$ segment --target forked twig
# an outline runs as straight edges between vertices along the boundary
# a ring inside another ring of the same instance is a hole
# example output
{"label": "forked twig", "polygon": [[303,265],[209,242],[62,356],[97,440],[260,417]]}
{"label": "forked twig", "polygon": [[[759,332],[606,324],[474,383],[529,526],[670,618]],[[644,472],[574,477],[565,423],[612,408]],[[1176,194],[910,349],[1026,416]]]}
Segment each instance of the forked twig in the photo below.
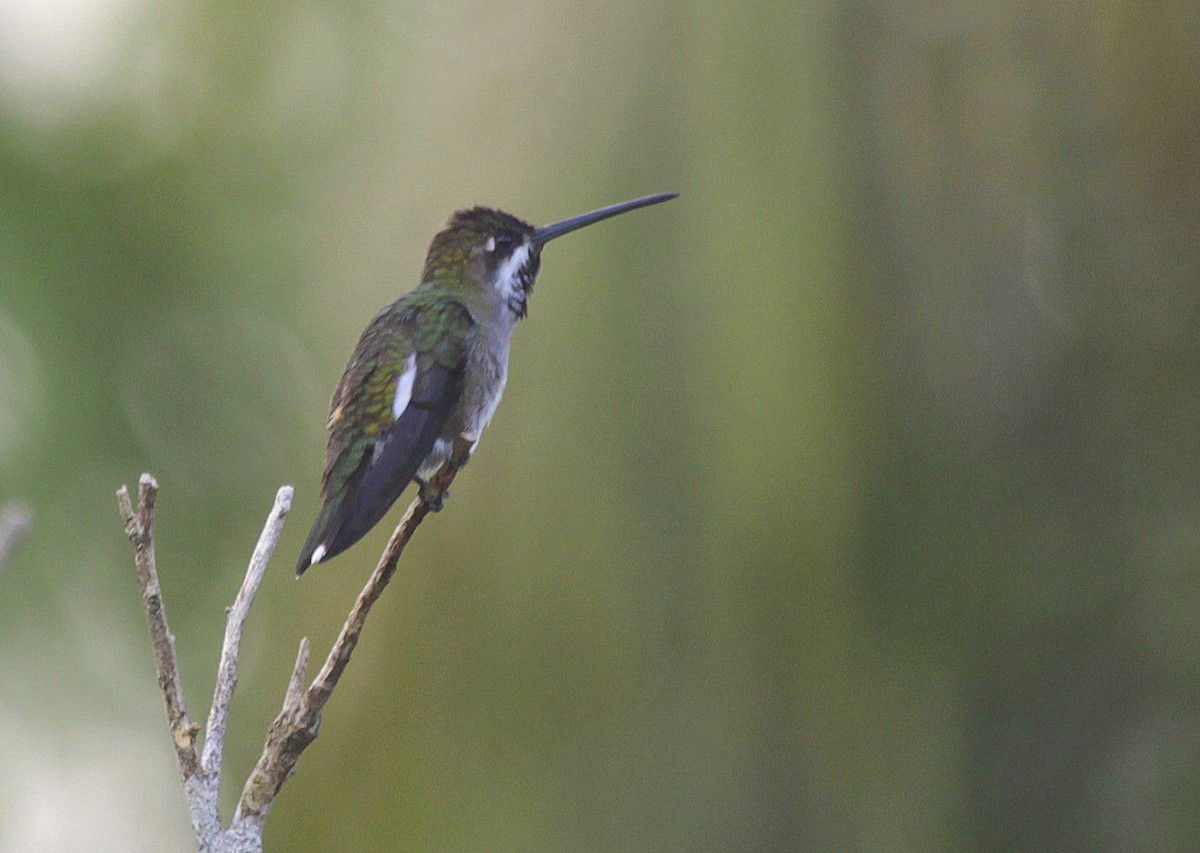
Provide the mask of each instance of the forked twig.
{"label": "forked twig", "polygon": [[[368,614],[388,583],[409,540],[431,509],[420,496],[411,504],[389,540],[377,566],[362,589],[324,663],[310,687],[304,687],[311,649],[307,638],[302,638],[281,710],[269,728],[262,755],[245,783],[231,826],[222,828],[218,807],[222,756],[230,703],[237,683],[237,666],[243,628],[290,505],[293,491],[288,485],[281,488],[261,534],[240,589],[228,615],[214,695],[201,752],[195,747],[199,726],[189,719],[180,682],[174,638],[170,632],[157,573],[154,542],[154,518],[158,484],[146,473],[140,478],[138,505],[136,511],[124,486],[117,493],[121,514],[134,551],[136,567],[155,652],[156,668],[199,850],[205,853],[261,853],[264,819],[284,783],[292,774],[299,756],[318,735],[322,710],[336,687],[359,640]],[[446,463],[425,489],[433,500],[445,494],[458,469]]]}
{"label": "forked twig", "polygon": [[[388,542],[377,565],[356,600],[321,669],[311,684],[294,703],[287,702],[271,726],[262,755],[248,778],[238,805],[235,821],[257,821],[260,825],[281,787],[291,775],[300,755],[319,733],[322,711],[350,660],[371,609],[394,574],[399,560],[412,535],[430,511],[429,505],[419,496],[409,507]],[[426,490],[432,496],[444,496],[459,469],[447,463],[430,482]],[[303,672],[298,659],[295,673]],[[301,657],[305,655],[308,647],[302,646]],[[295,695],[289,687],[289,697]]]}

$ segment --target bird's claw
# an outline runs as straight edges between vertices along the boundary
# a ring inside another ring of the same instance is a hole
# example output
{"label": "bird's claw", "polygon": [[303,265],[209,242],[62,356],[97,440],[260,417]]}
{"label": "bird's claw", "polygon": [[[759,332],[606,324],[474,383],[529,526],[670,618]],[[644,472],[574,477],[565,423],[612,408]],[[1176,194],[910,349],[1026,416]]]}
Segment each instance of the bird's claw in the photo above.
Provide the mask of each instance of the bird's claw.
{"label": "bird's claw", "polygon": [[438,495],[430,495],[429,485],[426,481],[418,479],[419,489],[419,498],[431,512],[438,512],[442,510],[444,506],[444,501],[450,497],[450,493],[448,489],[442,490]]}

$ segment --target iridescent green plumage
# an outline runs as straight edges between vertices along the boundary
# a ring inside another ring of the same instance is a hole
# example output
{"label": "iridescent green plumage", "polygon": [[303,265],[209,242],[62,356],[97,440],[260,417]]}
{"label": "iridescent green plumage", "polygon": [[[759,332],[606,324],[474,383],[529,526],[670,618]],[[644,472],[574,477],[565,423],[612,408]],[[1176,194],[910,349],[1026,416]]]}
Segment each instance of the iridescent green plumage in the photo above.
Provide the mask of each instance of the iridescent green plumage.
{"label": "iridescent green plumage", "polygon": [[[429,454],[461,391],[461,377],[466,359],[467,338],[473,324],[469,312],[443,288],[426,284],[382,310],[367,327],[333,396],[328,424],[329,440],[321,493],[323,506],[300,558],[298,573],[307,568],[316,549],[325,544],[319,559],[328,559],[348,547],[376,523],[414,475],[421,461]],[[362,507],[359,499],[370,467],[379,457],[378,448],[396,441],[407,441],[399,478],[404,481],[387,490],[373,506]],[[399,421],[394,410],[398,381],[408,370],[415,370],[409,399],[428,403],[431,423],[419,425],[413,433],[391,435]]]}

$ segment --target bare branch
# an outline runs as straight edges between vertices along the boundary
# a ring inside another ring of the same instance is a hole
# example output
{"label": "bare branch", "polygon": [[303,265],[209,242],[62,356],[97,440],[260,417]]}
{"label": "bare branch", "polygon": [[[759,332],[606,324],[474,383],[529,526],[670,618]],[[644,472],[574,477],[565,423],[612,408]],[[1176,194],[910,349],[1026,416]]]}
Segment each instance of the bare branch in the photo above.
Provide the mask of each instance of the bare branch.
{"label": "bare branch", "polygon": [[126,532],[133,546],[139,583],[153,641],[159,685],[164,697],[168,719],[179,765],[185,782],[201,773],[195,742],[199,727],[189,720],[180,682],[174,637],[170,632],[157,573],[154,544],[154,515],[158,484],[150,474],[143,474],[140,479],[138,507],[135,515],[127,489],[123,486],[117,493]]}
{"label": "bare branch", "polygon": [[290,508],[294,490],[289,486],[283,486],[278,490],[273,507],[267,519],[250,561],[243,583],[228,614],[213,700],[207,723],[201,765],[205,775],[217,786],[219,782],[229,705],[237,685],[237,669],[242,633],[256,594]]}
{"label": "bare branch", "polygon": [[292,774],[299,756],[317,736],[324,707],[349,662],[370,611],[395,572],[399,559],[412,535],[430,511],[430,502],[440,502],[469,452],[469,443],[456,441],[450,462],[442,467],[408,509],[390,539],[377,566],[360,593],[318,675],[306,690],[304,686],[309,663],[310,643],[302,638],[281,710],[269,728],[262,755],[245,783],[232,824],[222,830],[218,809],[221,762],[230,702],[236,686],[241,636],[253,602],[291,503],[292,487],[282,487],[261,534],[239,593],[228,613],[224,643],[206,731],[202,760],[196,749],[197,726],[188,719],[180,684],[173,636],[169,631],[155,564],[154,537],[154,508],[158,485],[148,473],[141,477],[138,508],[135,512],[125,486],[117,494],[125,527],[135,552],[135,562],[155,649],[156,664],[188,802],[190,816],[201,853],[261,853],[264,820],[282,786]]}
{"label": "bare branch", "polygon": [[[238,805],[234,823],[247,822],[261,824],[280,789],[293,772],[299,756],[318,735],[324,706],[330,697],[349,661],[371,609],[394,574],[399,560],[412,535],[430,511],[429,504],[419,496],[409,507],[389,540],[377,566],[362,589],[320,671],[296,706],[285,705],[271,726],[262,755],[248,778]],[[445,495],[459,467],[448,463],[430,481],[427,490],[432,500]],[[464,459],[470,448],[456,444],[456,459]]]}
{"label": "bare branch", "polygon": [[419,499],[411,504],[390,539],[375,570],[360,593],[322,667],[306,694],[305,700],[318,714],[332,693],[347,665],[361,635],[367,616],[394,574],[398,561],[413,533],[429,512],[428,505]]}
{"label": "bare branch", "polygon": [[209,715],[202,759],[197,754],[195,743],[199,727],[188,719],[179,677],[174,640],[167,622],[156,567],[154,535],[154,511],[158,485],[148,473],[140,479],[138,508],[135,512],[125,486],[117,492],[121,514],[135,553],[135,562],[155,648],[156,665],[184,783],[190,818],[201,853],[247,853],[261,850],[261,828],[243,828],[236,832],[222,829],[218,806],[221,761],[229,706],[237,681],[237,668],[241,636],[255,596],[291,505],[293,490],[288,486],[281,487],[250,561],[246,576],[228,615],[212,708]]}
{"label": "bare branch", "polygon": [[31,510],[23,504],[17,501],[10,501],[0,508],[0,570],[2,572],[8,560],[28,530],[33,518]]}

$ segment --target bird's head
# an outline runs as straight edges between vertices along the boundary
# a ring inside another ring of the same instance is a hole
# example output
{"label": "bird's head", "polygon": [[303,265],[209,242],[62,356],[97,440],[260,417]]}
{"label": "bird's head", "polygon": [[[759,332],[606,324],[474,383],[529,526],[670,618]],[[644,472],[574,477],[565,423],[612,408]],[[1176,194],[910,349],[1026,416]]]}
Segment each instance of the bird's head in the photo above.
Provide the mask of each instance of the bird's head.
{"label": "bird's head", "polygon": [[496,305],[507,310],[516,318],[525,317],[528,299],[540,267],[540,254],[546,243],[567,233],[618,214],[674,198],[677,194],[657,194],[610,206],[549,225],[536,228],[504,211],[482,207],[461,210],[453,214],[445,228],[434,237],[427,256],[423,282],[437,281],[467,288],[477,288]]}

